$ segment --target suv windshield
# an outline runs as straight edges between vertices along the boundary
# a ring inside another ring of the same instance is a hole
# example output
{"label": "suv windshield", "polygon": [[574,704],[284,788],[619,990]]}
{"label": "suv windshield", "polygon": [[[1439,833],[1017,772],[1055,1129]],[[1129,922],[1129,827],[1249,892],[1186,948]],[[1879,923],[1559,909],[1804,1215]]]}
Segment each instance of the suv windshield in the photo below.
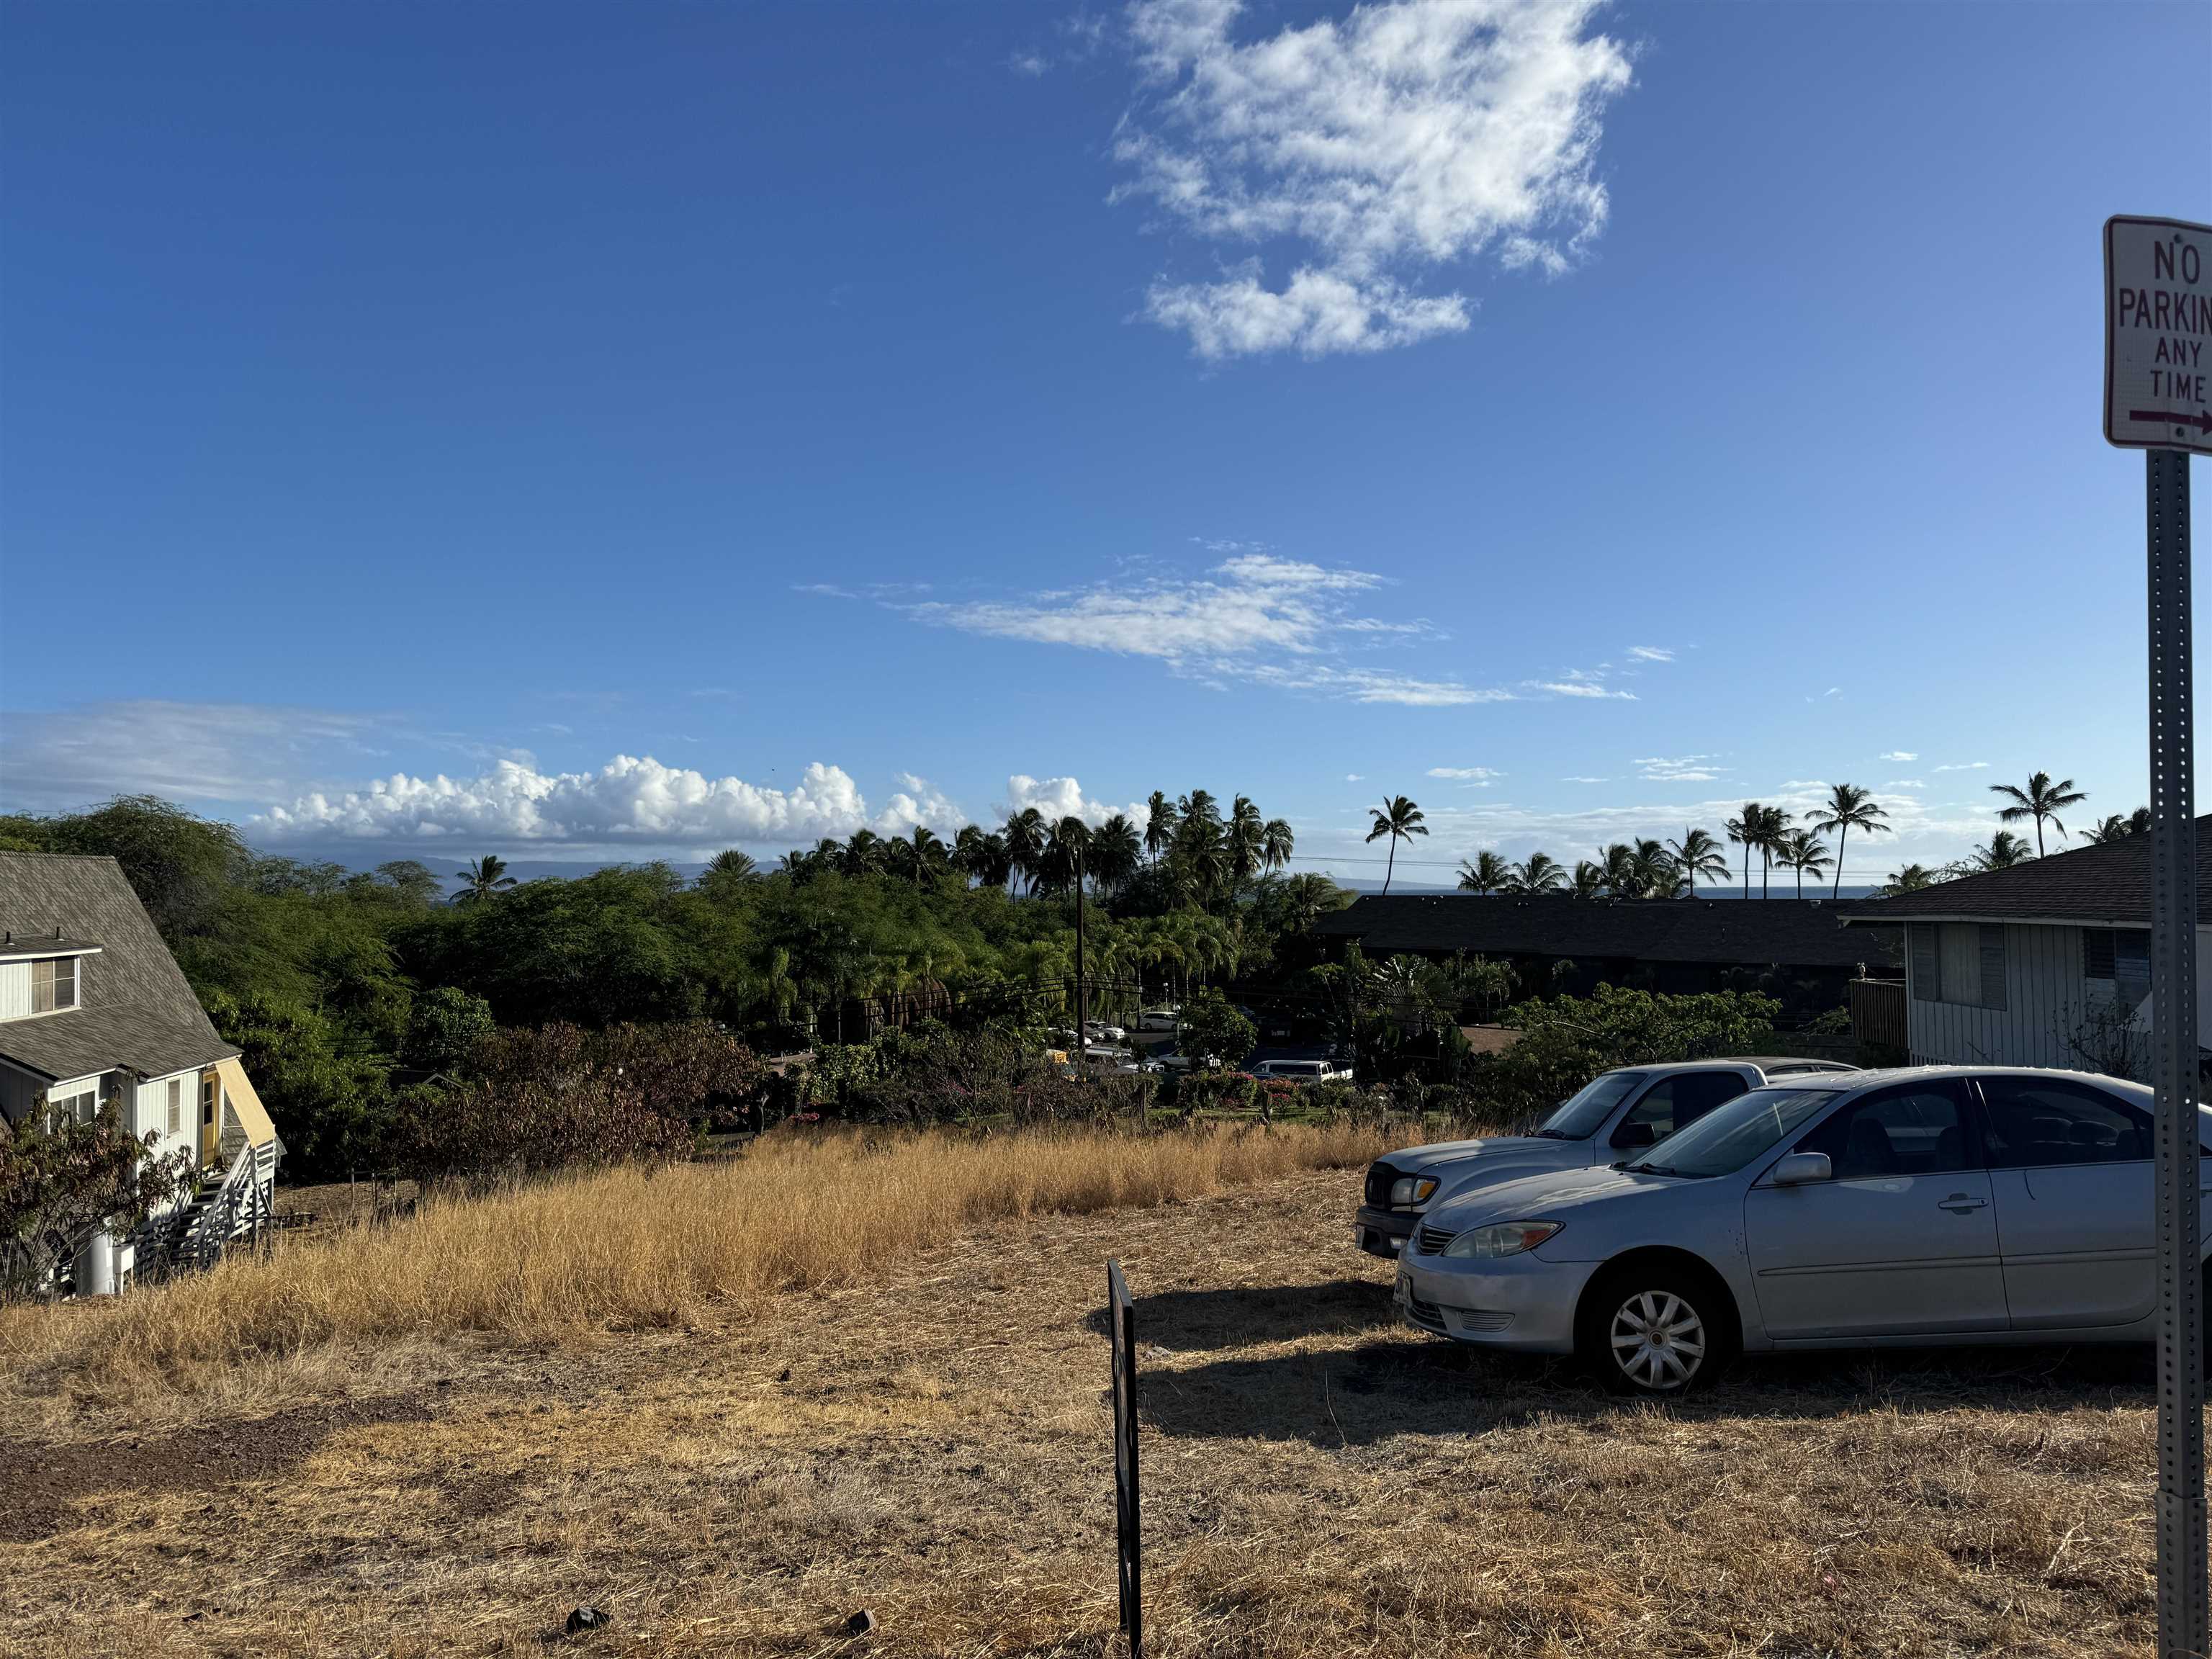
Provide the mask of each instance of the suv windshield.
{"label": "suv windshield", "polygon": [[1733,1173],[1789,1135],[1838,1097],[1837,1088],[1772,1088],[1753,1091],[1713,1109],[1710,1114],[1652,1147],[1644,1158],[1626,1166],[1632,1170],[1685,1177],[1706,1178]]}
{"label": "suv windshield", "polygon": [[1605,1122],[1613,1107],[1645,1080],[1646,1073],[1632,1071],[1617,1071],[1601,1074],[1557,1109],[1535,1132],[1538,1135],[1548,1138],[1577,1139],[1589,1138]]}

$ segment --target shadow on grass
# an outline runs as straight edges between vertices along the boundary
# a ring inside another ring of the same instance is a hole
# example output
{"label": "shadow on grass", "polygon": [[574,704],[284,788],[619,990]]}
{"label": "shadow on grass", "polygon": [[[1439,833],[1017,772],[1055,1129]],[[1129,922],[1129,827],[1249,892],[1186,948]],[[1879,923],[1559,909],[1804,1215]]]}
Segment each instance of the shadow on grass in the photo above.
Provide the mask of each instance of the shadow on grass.
{"label": "shadow on grass", "polygon": [[[1300,1440],[1327,1448],[1366,1445],[1401,1435],[1474,1435],[1547,1417],[1592,1424],[1648,1407],[1605,1392],[1567,1359],[1483,1352],[1394,1326],[1388,1290],[1366,1281],[1341,1281],[1309,1285],[1170,1293],[1138,1299],[1136,1310],[1143,1415],[1152,1431],[1172,1437]],[[2025,1347],[1845,1350],[1742,1358],[1705,1390],[1664,1407],[1684,1422],[1835,1417],[1872,1409],[1919,1413],[1967,1408],[2036,1413],[2081,1406],[2148,1407],[2154,1400],[2154,1362],[2148,1346]],[[1352,1346],[1176,1367],[1173,1357],[1332,1334],[1361,1339]],[[1103,1335],[1107,1317],[1100,1309],[1087,1322]]]}
{"label": "shadow on grass", "polygon": [[[1350,1279],[1316,1284],[1164,1292],[1135,1298],[1139,1343],[1180,1352],[1240,1348],[1326,1334],[1347,1334],[1397,1322],[1389,1288],[1364,1280]],[[1086,1326],[1103,1337],[1109,1334],[1109,1316],[1103,1305],[1086,1316]]]}

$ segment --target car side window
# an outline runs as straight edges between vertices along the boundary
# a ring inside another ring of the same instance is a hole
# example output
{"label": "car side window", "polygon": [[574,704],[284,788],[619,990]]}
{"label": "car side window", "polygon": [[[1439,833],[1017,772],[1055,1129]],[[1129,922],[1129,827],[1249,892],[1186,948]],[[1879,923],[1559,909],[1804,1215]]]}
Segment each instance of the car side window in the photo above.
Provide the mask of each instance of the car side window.
{"label": "car side window", "polygon": [[1826,1153],[1837,1180],[1948,1173],[1979,1167],[1966,1128],[1959,1085],[1952,1081],[1900,1085],[1873,1093],[1847,1105],[1801,1139],[1794,1151]]}
{"label": "car side window", "polygon": [[2027,1077],[1985,1077],[1979,1081],[1987,1114],[1990,1157],[1993,1168],[2028,1168],[2143,1161],[2154,1157],[2154,1127],[2150,1115],[2106,1091],[2068,1079]]}
{"label": "car side window", "polygon": [[1624,1115],[1611,1140],[1617,1149],[1651,1145],[1700,1118],[1717,1106],[1747,1091],[1749,1085],[1735,1073],[1694,1073],[1666,1076],[1652,1085]]}

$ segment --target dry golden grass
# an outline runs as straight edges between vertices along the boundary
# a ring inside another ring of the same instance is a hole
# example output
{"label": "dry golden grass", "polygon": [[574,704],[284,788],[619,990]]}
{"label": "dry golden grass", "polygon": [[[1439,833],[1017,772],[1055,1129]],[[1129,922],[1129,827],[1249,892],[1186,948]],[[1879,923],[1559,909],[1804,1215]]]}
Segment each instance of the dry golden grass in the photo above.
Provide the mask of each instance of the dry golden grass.
{"label": "dry golden grass", "polygon": [[[1150,1651],[1163,1659],[1633,1659],[1987,1655],[2094,1659],[2147,1647],[2153,1425],[2148,1364],[2134,1353],[1891,1354],[1747,1363],[1705,1397],[1660,1410],[1608,1399],[1558,1367],[1471,1356],[1392,1322],[1384,1267],[1350,1249],[1351,1176],[1316,1172],[1160,1208],[993,1221],[933,1249],[896,1252],[853,1285],[766,1300],[752,1316],[538,1352],[477,1334],[426,1346],[388,1374],[157,1434],[141,1407],[92,1410],[0,1447],[13,1480],[0,1504],[0,1653],[62,1659],[157,1653],[182,1659],[659,1654],[672,1659],[1006,1659],[1112,1654],[1114,1579],[1103,1261],[1121,1257],[1139,1299]],[[558,1639],[568,1609],[589,1600],[616,1616],[603,1633]],[[860,1606],[882,1621],[865,1642],[841,1631]]]}
{"label": "dry golden grass", "polygon": [[140,1392],[219,1384],[239,1368],[307,1360],[323,1347],[481,1332],[536,1344],[602,1331],[688,1325],[717,1303],[753,1311],[775,1296],[857,1284],[887,1263],[990,1220],[1050,1212],[1078,1213],[1197,1198],[1298,1170],[1364,1164],[1382,1149],[1374,1129],[1348,1126],[1226,1128],[1140,1136],[1091,1129],[977,1139],[936,1133],[769,1136],[740,1160],[584,1175],[486,1196],[427,1203],[416,1217],[387,1228],[286,1243],[266,1259],[233,1259],[214,1272],[131,1295],[110,1308],[17,1308],[0,1317],[0,1374],[82,1379],[106,1391]]}

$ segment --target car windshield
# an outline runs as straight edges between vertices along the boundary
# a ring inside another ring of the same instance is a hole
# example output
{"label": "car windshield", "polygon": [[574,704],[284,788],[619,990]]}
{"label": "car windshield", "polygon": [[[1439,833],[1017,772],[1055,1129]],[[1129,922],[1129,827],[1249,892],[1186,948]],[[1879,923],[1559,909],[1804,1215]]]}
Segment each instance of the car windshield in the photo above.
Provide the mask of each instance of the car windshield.
{"label": "car windshield", "polygon": [[1540,1137],[1577,1139],[1589,1138],[1605,1122],[1613,1107],[1645,1080],[1646,1073],[1631,1071],[1618,1071],[1603,1073],[1558,1108],[1536,1131]]}
{"label": "car windshield", "polygon": [[1631,1170],[1683,1177],[1706,1178],[1733,1173],[1791,1133],[1838,1097],[1836,1089],[1774,1087],[1751,1091],[1729,1102],[1652,1147],[1644,1158],[1628,1165]]}

